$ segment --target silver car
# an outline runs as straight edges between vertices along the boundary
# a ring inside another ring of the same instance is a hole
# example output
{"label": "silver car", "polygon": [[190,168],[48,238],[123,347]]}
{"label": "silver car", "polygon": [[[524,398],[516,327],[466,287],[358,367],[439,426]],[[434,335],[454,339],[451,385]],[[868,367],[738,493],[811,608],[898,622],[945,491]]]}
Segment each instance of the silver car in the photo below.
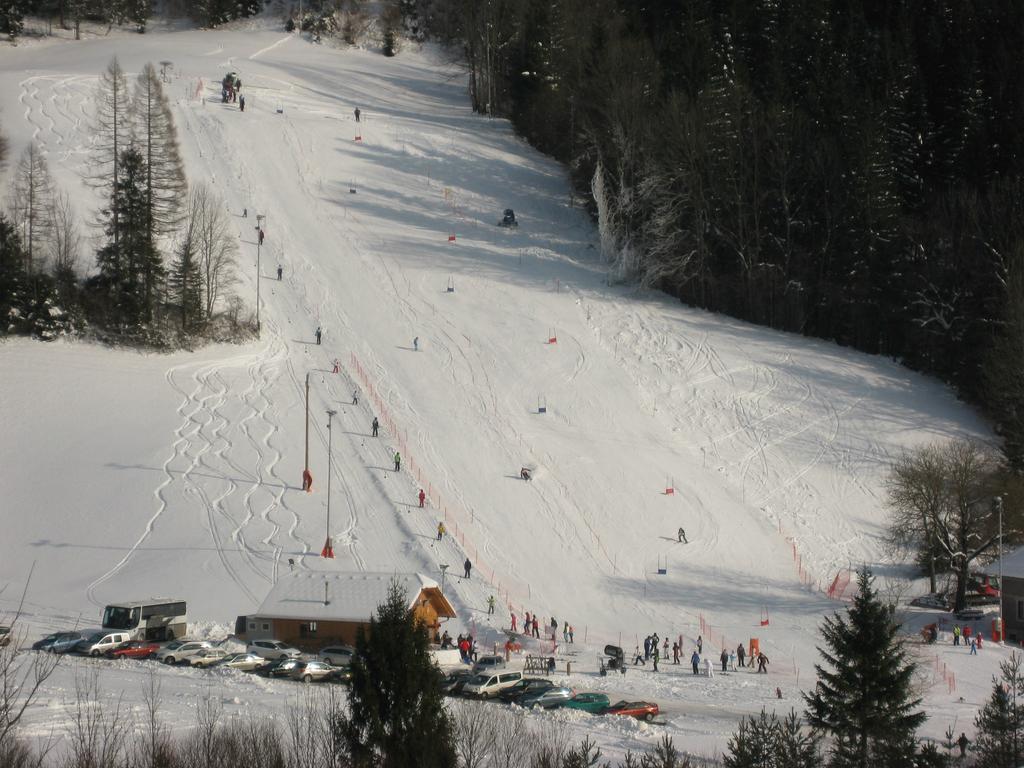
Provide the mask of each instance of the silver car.
{"label": "silver car", "polygon": [[301,651],[281,641],[270,639],[265,640],[255,640],[249,643],[246,649],[247,652],[261,656],[265,659],[272,660],[283,658],[296,658],[301,655]]}
{"label": "silver car", "polygon": [[301,661],[288,673],[291,678],[307,682],[328,680],[334,673],[336,669],[321,661]]}
{"label": "silver car", "polygon": [[331,646],[323,648],[317,654],[319,660],[323,661],[332,666],[346,666],[350,664],[356,650],[350,646]]}
{"label": "silver car", "polygon": [[521,696],[516,703],[525,708],[539,707],[545,709],[560,707],[575,696],[575,691],[567,687],[557,686],[533,693],[529,692]]}

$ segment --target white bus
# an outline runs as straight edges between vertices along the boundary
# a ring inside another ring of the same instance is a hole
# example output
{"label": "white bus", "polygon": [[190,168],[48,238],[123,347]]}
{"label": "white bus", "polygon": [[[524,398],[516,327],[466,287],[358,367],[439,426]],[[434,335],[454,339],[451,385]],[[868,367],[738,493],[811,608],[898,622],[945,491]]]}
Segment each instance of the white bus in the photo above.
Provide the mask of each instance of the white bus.
{"label": "white bus", "polygon": [[103,611],[102,628],[108,630],[124,630],[129,632],[134,640],[168,640],[184,637],[187,631],[186,604],[184,600],[157,598],[151,598],[146,600],[133,601],[107,605]]}

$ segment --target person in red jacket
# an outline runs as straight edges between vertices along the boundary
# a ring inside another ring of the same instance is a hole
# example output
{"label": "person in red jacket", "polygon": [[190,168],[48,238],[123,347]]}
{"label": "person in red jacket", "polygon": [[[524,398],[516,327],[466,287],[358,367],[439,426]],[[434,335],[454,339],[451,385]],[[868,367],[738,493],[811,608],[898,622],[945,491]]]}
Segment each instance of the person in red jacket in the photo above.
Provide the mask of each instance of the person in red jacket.
{"label": "person in red jacket", "polygon": [[425,492],[421,488],[418,495],[419,505],[420,508],[423,508],[425,504]]}

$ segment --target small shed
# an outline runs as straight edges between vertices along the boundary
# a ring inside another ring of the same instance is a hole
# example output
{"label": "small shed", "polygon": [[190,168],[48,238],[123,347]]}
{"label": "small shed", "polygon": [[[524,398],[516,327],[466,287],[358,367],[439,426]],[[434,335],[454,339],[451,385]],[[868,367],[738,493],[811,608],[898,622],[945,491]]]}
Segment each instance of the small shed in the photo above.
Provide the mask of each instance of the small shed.
{"label": "small shed", "polygon": [[431,637],[435,636],[442,620],[455,617],[455,612],[435,581],[421,574],[404,573],[301,571],[282,577],[272,588],[257,611],[245,618],[244,640],[272,638],[286,642],[304,650],[316,650],[331,644],[354,644],[359,627],[368,627],[370,620],[387,598],[390,585],[394,580],[405,589],[409,602],[409,611],[428,627]]}
{"label": "small shed", "polygon": [[1002,581],[1000,585],[1005,638],[1012,642],[1019,643],[1024,642],[1024,548],[1020,548],[1002,557]]}

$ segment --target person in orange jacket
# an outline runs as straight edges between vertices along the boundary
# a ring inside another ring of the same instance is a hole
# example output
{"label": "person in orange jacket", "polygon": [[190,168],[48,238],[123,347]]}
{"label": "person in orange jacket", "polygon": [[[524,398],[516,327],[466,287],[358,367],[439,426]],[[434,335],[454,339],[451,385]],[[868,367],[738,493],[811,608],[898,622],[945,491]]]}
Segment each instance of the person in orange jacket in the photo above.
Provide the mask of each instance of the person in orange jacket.
{"label": "person in orange jacket", "polygon": [[423,508],[425,504],[425,492],[421,488],[418,495],[419,505],[420,508]]}

